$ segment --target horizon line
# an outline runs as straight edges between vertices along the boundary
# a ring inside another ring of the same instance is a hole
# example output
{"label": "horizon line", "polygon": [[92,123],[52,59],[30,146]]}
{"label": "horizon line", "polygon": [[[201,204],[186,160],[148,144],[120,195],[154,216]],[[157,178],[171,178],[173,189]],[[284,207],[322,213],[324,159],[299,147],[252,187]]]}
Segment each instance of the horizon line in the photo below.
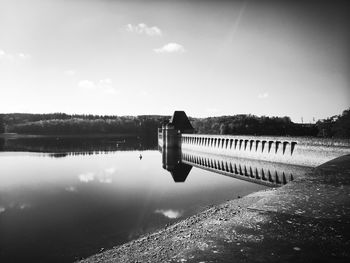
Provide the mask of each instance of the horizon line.
{"label": "horizon line", "polygon": [[[22,114],[43,115],[57,114],[74,115],[85,115],[100,116],[121,117],[128,117],[149,116],[161,116],[166,117],[170,116],[171,117],[173,113],[171,114],[125,114],[121,115],[113,114],[107,114],[85,113],[77,113],[55,112],[50,112],[40,113],[34,112],[36,113],[30,112],[0,112],[0,115],[13,114]],[[243,115],[249,115],[259,117],[257,118],[265,117],[274,118],[272,117],[282,118],[286,117],[290,119],[293,123],[307,124],[311,124],[315,123],[320,120],[324,120],[329,118],[338,116],[342,114],[342,112],[340,113],[335,115],[329,116],[323,119],[319,118],[312,122],[310,121],[293,121],[291,117],[286,115],[285,116],[271,115],[258,115],[251,113],[242,113],[232,114],[214,115],[202,117],[188,115],[189,118],[203,119],[210,118],[227,117]],[[300,118],[303,119],[302,115]],[[177,111],[179,110],[175,110],[173,112]]]}

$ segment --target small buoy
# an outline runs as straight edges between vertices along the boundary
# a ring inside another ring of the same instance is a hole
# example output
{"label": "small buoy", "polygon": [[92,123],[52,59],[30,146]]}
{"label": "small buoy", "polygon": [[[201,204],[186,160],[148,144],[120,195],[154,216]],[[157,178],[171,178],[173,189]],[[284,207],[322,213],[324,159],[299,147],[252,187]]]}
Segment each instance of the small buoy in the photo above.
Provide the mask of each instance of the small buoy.
{"label": "small buoy", "polygon": [[140,153],[139,157],[140,161],[142,159],[142,155]]}

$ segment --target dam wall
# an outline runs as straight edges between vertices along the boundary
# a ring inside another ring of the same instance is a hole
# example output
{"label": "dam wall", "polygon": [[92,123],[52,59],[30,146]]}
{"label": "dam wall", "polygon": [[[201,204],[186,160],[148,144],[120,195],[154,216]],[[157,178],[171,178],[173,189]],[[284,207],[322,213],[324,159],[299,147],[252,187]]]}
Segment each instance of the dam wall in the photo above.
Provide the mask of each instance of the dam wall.
{"label": "dam wall", "polygon": [[192,126],[184,111],[175,111],[175,112],[169,123],[163,125],[158,131],[158,145],[160,151],[172,149],[190,151],[195,151],[206,154],[212,154],[226,156],[236,158],[240,158],[294,165],[309,167],[315,167],[338,157],[345,155],[350,154],[350,140],[331,139],[281,136],[221,135],[195,134]]}
{"label": "dam wall", "polygon": [[348,141],[344,140],[335,141],[331,139],[325,139],[294,137],[278,137],[256,136],[242,136],[220,135],[188,134],[182,134],[179,143],[182,150],[198,151],[203,153],[223,155],[227,156],[250,159],[297,165],[314,167],[333,159],[350,153],[350,145]]}

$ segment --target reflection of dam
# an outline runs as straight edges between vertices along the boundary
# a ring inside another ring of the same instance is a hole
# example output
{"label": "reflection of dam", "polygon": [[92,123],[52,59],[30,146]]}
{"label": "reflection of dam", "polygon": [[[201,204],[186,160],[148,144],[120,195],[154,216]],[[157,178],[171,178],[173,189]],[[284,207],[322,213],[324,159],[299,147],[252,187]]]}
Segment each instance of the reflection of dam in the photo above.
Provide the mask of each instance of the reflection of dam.
{"label": "reflection of dam", "polygon": [[251,159],[236,158],[228,156],[208,154],[206,154],[194,151],[164,149],[162,153],[163,157],[163,168],[170,172],[175,182],[184,182],[191,171],[192,167],[195,167],[213,172],[239,179],[252,182],[263,185],[275,187],[283,185],[293,180],[301,174],[305,173],[312,168],[307,167],[262,161]]}
{"label": "reflection of dam", "polygon": [[200,134],[193,134],[194,130],[185,113],[180,111],[176,111],[168,124],[165,124],[158,132],[158,143],[159,149],[163,154],[163,167],[171,172],[176,182],[184,181],[193,166],[229,176],[261,184],[272,186],[277,186],[285,184],[314,167],[337,157],[350,153],[350,146],[348,142],[327,139],[261,136],[204,135]]}
{"label": "reflection of dam", "polygon": [[219,155],[202,154],[197,152],[182,151],[182,161],[183,163],[224,175],[252,182],[269,186],[278,186],[283,185],[293,180],[297,176],[306,172],[311,169],[305,167],[275,163],[250,159],[236,158]]}

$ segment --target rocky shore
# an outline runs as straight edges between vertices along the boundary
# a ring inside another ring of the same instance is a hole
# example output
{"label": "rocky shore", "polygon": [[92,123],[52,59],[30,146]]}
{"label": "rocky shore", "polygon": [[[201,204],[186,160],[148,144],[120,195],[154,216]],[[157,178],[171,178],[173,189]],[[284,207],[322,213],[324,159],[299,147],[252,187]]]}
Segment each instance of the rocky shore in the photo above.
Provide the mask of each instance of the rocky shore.
{"label": "rocky shore", "polygon": [[80,261],[88,263],[97,262],[240,262],[349,262],[350,255],[350,154],[328,162],[316,168],[311,172],[280,188],[258,192],[208,209],[196,215],[148,235]]}

